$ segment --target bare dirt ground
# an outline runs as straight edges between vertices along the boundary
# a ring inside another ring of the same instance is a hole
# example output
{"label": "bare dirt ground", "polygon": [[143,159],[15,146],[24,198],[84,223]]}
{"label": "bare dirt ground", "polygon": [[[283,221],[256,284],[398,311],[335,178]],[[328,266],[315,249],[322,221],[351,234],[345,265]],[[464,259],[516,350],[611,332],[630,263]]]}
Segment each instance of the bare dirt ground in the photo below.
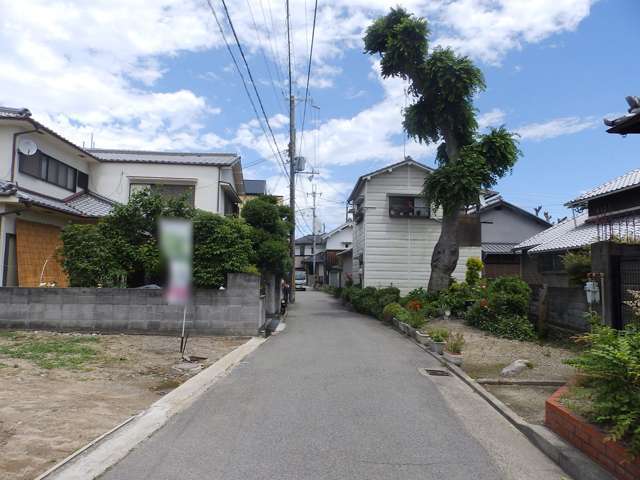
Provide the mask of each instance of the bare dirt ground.
{"label": "bare dirt ground", "polygon": [[[175,368],[180,362],[179,339],[170,337],[135,335],[85,335],[42,332],[2,332],[0,338],[0,480],[32,479],[85,444],[132,416],[143,410],[159,398],[197,373],[201,369],[183,370]],[[188,340],[187,354],[208,357],[201,364],[206,367],[245,342],[248,338],[234,337],[193,337]]]}
{"label": "bare dirt ground", "polygon": [[[563,341],[553,340],[542,342],[526,342],[499,338],[475,328],[465,325],[461,320],[455,319],[445,320],[439,319],[429,322],[428,327],[445,328],[453,332],[463,332],[466,343],[463,349],[464,359],[462,367],[467,374],[475,379],[484,378],[499,379],[501,369],[518,359],[530,360],[532,368],[526,369],[512,379],[569,381],[576,371],[572,367],[565,364],[564,360],[574,357],[577,350],[567,338]],[[520,386],[488,386],[487,389],[529,422],[536,423],[544,423],[544,402],[558,387]]]}

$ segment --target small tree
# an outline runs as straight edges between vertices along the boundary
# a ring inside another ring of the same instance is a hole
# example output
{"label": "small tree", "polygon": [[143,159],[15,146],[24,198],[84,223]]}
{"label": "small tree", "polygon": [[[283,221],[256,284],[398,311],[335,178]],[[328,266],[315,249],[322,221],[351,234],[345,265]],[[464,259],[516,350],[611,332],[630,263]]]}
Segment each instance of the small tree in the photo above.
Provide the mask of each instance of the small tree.
{"label": "small tree", "polygon": [[428,201],[443,211],[441,234],[432,255],[429,291],[435,292],[446,289],[459,257],[457,232],[460,214],[464,207],[477,203],[482,189],[491,188],[503,176],[511,170],[520,154],[514,136],[503,127],[491,129],[487,134],[479,134],[473,100],[474,95],[485,88],[483,75],[468,57],[458,55],[451,49],[438,47],[429,53],[428,42],[429,30],[425,19],[417,18],[398,6],[369,26],[364,37],[365,53],[381,55],[381,70],[383,78],[398,77],[409,81],[409,93],[413,98],[413,103],[405,109],[403,125],[409,136],[423,143],[440,142],[436,158],[439,167],[426,177],[424,193]]}
{"label": "small tree", "polygon": [[261,196],[246,202],[242,210],[242,216],[253,229],[253,246],[255,254],[254,261],[260,271],[281,276],[291,269],[288,242],[288,237],[290,225],[291,212],[289,207],[278,205],[276,197],[270,196]]}
{"label": "small tree", "polygon": [[466,263],[465,282],[470,286],[474,286],[478,284],[482,270],[484,266],[482,260],[476,257],[469,257]]}
{"label": "small tree", "polygon": [[194,241],[193,264],[193,281],[196,286],[208,288],[224,286],[226,274],[230,272],[248,272],[255,268],[253,264],[254,251],[252,243],[253,229],[242,220],[235,217],[226,217],[203,211],[198,211],[193,219],[193,237]]}

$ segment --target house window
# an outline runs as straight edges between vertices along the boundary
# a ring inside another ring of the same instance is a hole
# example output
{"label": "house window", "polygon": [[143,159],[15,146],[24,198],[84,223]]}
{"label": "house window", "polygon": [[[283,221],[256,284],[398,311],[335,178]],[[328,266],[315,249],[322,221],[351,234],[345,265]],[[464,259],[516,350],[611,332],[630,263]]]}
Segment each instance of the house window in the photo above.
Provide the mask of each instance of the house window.
{"label": "house window", "polygon": [[19,152],[19,171],[25,174],[39,179],[70,191],[75,192],[78,172],[75,168],[69,166],[38,150],[34,155],[26,155]]}
{"label": "house window", "polygon": [[148,189],[153,193],[156,193],[165,198],[169,198],[178,199],[183,198],[192,206],[194,206],[195,200],[195,190],[194,185],[151,183],[132,183],[130,186],[130,196],[136,192]]}
{"label": "house window", "polygon": [[419,217],[428,218],[430,215],[430,209],[424,198],[415,196],[389,196],[389,217]]}
{"label": "house window", "polygon": [[299,254],[300,256],[304,256],[305,254],[305,247],[304,245],[301,245],[297,248],[299,248]]}
{"label": "house window", "polygon": [[562,255],[555,253],[549,253],[545,254],[539,254],[539,270],[541,273],[558,272],[565,272],[564,265],[562,259]]}

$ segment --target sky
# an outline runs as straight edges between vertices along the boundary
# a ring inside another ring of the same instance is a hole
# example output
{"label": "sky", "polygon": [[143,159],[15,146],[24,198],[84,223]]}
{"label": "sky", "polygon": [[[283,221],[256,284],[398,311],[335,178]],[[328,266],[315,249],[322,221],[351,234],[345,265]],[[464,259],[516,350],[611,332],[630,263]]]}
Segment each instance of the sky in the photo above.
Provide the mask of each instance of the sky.
{"label": "sky", "polygon": [[[401,124],[403,107],[411,102],[402,80],[380,78],[377,59],[363,53],[362,35],[369,24],[397,4],[428,20],[431,47],[448,46],[472,58],[484,73],[488,88],[474,99],[481,128],[504,125],[518,134],[522,156],[515,167],[495,188],[505,199],[528,210],[541,206],[556,218],[571,214],[562,205],[586,190],[639,166],[640,136],[623,137],[607,134],[601,119],[626,113],[625,95],[640,95],[640,64],[637,60],[639,0],[378,0],[319,0],[308,99],[305,103],[314,0],[290,0],[290,12],[298,154],[307,158],[307,166],[321,172],[312,178],[304,173],[297,176],[298,236],[311,232],[312,182],[318,190],[318,227],[328,230],[345,220],[345,201],[359,176],[403,159],[405,154],[432,166],[437,145],[418,144],[405,137]],[[252,97],[262,123],[261,110],[220,0],[0,0],[0,105],[30,108],[35,118],[80,145],[88,146],[92,133],[96,147],[184,151],[232,152],[241,155],[245,178],[267,178],[269,191],[288,198],[288,184],[277,151],[285,158],[288,139],[288,105],[286,16],[284,0],[226,0],[226,6],[278,146],[264,133],[248,98]],[[248,85],[248,95],[225,42],[225,37]],[[215,11],[226,35],[222,38],[211,9]]]}

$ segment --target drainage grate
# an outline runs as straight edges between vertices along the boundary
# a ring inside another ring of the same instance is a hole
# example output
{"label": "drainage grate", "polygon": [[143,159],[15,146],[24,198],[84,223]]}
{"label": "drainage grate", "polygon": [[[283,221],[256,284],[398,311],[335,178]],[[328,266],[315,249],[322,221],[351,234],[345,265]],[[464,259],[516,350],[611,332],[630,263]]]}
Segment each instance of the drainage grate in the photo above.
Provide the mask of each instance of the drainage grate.
{"label": "drainage grate", "polygon": [[425,376],[449,376],[451,375],[449,371],[445,369],[437,368],[418,368],[419,373]]}

